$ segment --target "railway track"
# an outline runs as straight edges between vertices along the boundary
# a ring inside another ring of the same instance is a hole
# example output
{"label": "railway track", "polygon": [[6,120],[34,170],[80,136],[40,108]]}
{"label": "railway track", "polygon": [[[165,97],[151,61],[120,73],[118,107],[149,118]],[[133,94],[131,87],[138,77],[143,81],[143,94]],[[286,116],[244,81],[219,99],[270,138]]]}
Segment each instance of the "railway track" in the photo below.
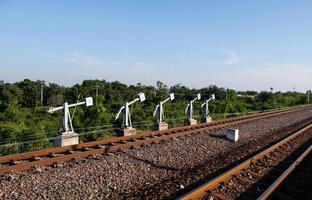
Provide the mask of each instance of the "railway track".
{"label": "railway track", "polygon": [[303,152],[300,157],[293,162],[292,165],[285,170],[282,175],[277,178],[261,195],[257,200],[274,199],[311,199],[312,197],[312,144],[308,149]]}
{"label": "railway track", "polygon": [[[287,177],[305,157],[309,155],[311,161],[312,143],[312,123],[304,128],[287,137],[279,142],[255,155],[250,158],[213,179],[194,189],[178,199],[183,200],[208,199],[210,200],[215,199],[259,199],[261,200],[266,199],[272,195],[281,182],[287,178]],[[311,180],[311,168],[306,173],[306,174],[310,173],[310,182]]]}
{"label": "railway track", "polygon": [[140,134],[132,136],[113,138],[106,139],[97,141],[62,147],[53,148],[37,151],[0,157],[0,175],[12,172],[23,171],[36,167],[47,166],[77,158],[87,157],[91,155],[101,154],[105,154],[118,151],[122,149],[130,148],[137,146],[159,142],[190,135],[200,133],[204,131],[212,131],[221,128],[225,128],[242,123],[285,114],[311,108],[311,106],[302,106],[279,110],[266,112],[240,117],[238,117],[222,120],[207,124],[202,124],[170,129],[163,131],[157,131]]}

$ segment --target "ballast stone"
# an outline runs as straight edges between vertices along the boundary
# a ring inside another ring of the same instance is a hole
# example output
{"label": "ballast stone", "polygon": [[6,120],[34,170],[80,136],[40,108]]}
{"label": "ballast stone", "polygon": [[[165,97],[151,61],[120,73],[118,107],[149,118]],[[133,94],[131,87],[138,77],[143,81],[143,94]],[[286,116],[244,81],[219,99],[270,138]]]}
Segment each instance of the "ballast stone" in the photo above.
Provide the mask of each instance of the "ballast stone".
{"label": "ballast stone", "polygon": [[237,129],[228,129],[225,135],[226,135],[226,138],[231,141],[234,142],[238,141],[239,137],[239,130]]}

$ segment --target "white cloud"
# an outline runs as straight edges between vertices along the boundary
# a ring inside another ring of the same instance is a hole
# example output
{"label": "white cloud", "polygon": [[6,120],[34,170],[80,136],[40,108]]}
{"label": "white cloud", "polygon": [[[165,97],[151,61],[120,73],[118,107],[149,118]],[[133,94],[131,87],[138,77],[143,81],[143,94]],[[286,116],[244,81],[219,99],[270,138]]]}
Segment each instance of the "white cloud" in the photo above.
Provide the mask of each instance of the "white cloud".
{"label": "white cloud", "polygon": [[176,83],[176,81],[172,79],[172,73],[169,73],[172,69],[170,64],[162,63],[152,63],[139,60],[137,61],[108,61],[100,65],[100,67],[95,67],[90,70],[89,68],[82,66],[78,67],[79,70],[75,70],[70,74],[71,78],[66,85],[71,85],[79,81],[87,79],[104,79],[108,81],[113,81],[117,80],[127,84],[134,84],[139,83],[154,85],[158,79],[159,80],[170,83]]}
{"label": "white cloud", "polygon": [[288,63],[272,62],[263,62],[265,63],[260,63],[256,64],[256,66],[261,67],[278,67],[276,66],[283,67],[301,67],[299,64],[295,63]]}
{"label": "white cloud", "polygon": [[306,66],[298,65],[291,65],[279,64],[281,65],[269,66],[262,66],[231,70],[222,71],[222,72],[214,74],[213,81],[218,85],[224,85],[233,88],[244,90],[248,89],[259,90],[268,90],[271,86],[276,90],[287,91],[291,91],[294,86],[300,91],[304,91],[312,87],[311,85],[312,83],[310,78],[312,75],[312,69]]}
{"label": "white cloud", "polygon": [[137,62],[136,61],[135,65],[142,66],[148,64],[144,62],[139,62],[141,61]]}
{"label": "white cloud", "polygon": [[284,66],[287,67],[295,67],[300,66],[298,64],[294,63],[285,63]]}
{"label": "white cloud", "polygon": [[64,61],[66,64],[70,64],[82,66],[97,66],[103,64],[102,60],[96,57],[82,54],[78,54],[74,53],[76,54],[71,54],[66,57],[65,57]]}
{"label": "white cloud", "polygon": [[225,65],[228,65],[235,64],[239,62],[239,59],[238,54],[232,51],[229,51],[229,54],[226,60],[223,61],[224,66]]}
{"label": "white cloud", "polygon": [[240,62],[240,61],[239,57],[237,53],[231,50],[226,52],[228,53],[228,55],[224,60],[214,61],[206,61],[208,60],[199,61],[199,64],[212,65],[230,65],[235,64],[239,62]]}

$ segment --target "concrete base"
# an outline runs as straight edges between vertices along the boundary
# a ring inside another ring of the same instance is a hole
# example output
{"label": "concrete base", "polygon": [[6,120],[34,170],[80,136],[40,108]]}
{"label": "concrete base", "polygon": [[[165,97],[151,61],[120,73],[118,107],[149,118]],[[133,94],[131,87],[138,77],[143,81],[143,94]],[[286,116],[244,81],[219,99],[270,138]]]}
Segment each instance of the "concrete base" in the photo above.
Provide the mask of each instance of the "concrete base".
{"label": "concrete base", "polygon": [[204,117],[202,120],[203,123],[208,123],[212,122],[212,118],[208,116],[209,117]]}
{"label": "concrete base", "polygon": [[239,137],[239,130],[237,129],[229,129],[226,133],[225,135],[227,139],[233,142],[234,142],[238,141]]}
{"label": "concrete base", "polygon": [[117,132],[117,136],[121,137],[123,136],[127,136],[136,135],[136,129],[131,127],[129,127],[125,129],[119,129]]}
{"label": "concrete base", "polygon": [[162,123],[156,123],[154,126],[154,130],[157,130],[155,131],[159,130],[159,131],[163,130],[167,130],[168,128],[168,124],[164,122],[160,122]]}
{"label": "concrete base", "polygon": [[186,119],[185,121],[185,125],[196,125],[197,124],[197,120],[193,119]]}
{"label": "concrete base", "polygon": [[72,145],[80,144],[79,143],[79,135],[76,133],[65,133],[67,134],[60,135],[55,139],[54,144],[57,147]]}

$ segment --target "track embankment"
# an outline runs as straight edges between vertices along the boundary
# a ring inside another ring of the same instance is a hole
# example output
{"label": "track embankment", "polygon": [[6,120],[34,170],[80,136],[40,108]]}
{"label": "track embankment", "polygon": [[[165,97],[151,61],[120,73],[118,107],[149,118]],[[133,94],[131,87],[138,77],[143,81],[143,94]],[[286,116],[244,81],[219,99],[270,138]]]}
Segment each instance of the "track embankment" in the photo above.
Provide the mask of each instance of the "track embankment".
{"label": "track embankment", "polygon": [[[174,198],[194,187],[202,181],[215,176],[223,172],[240,161],[245,159],[303,127],[312,123],[312,108],[307,108],[300,110],[256,119],[208,129],[191,127],[191,133],[173,137],[169,140],[142,143],[144,146],[135,146],[119,150],[105,155],[101,154],[94,154],[85,158],[76,158],[67,162],[61,162],[48,166],[44,166],[22,172],[6,174],[0,177],[0,198],[5,199],[103,199],[155,199]],[[240,140],[235,143],[227,141],[222,134],[229,128],[238,128],[240,132]]]}

